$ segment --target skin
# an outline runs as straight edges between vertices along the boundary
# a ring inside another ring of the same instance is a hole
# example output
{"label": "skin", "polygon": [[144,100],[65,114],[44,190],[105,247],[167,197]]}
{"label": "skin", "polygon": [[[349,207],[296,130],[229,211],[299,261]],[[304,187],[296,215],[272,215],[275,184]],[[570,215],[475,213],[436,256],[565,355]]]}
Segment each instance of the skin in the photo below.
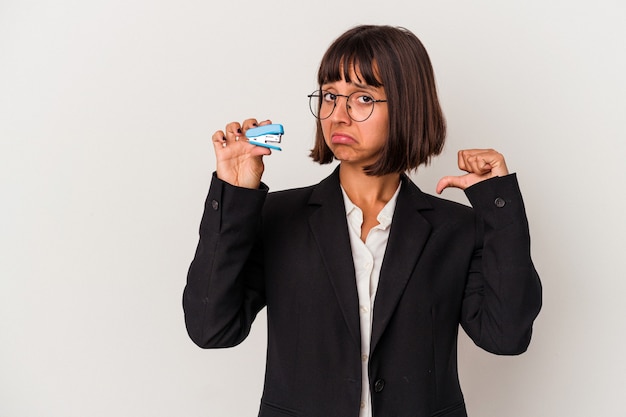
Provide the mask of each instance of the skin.
{"label": "skin", "polygon": [[[373,112],[369,118],[362,122],[355,122],[349,117],[345,103],[341,97],[330,117],[321,121],[322,129],[326,143],[340,163],[340,181],[349,199],[363,211],[363,223],[361,229],[361,239],[365,241],[370,230],[378,224],[377,216],[396,191],[400,180],[400,174],[392,174],[374,177],[365,174],[362,168],[375,162],[378,157],[380,151],[386,143],[389,121],[386,103],[375,103]],[[347,83],[344,79],[336,82],[323,85],[322,89],[338,94],[347,95],[355,92],[369,95],[376,99],[386,99],[383,87],[373,87],[354,82]],[[358,74],[352,73],[350,79],[359,80]]]}
{"label": "skin", "polygon": [[468,149],[458,151],[458,168],[468,173],[460,176],[446,176],[440,179],[436,187],[437,194],[441,194],[444,189],[450,187],[459,188],[463,190],[479,182],[495,177],[504,176],[509,174],[509,172],[503,155],[492,149]]}
{"label": "skin", "polygon": [[259,187],[264,169],[263,156],[271,154],[271,150],[267,148],[248,144],[244,133],[251,128],[264,125],[271,124],[270,120],[259,122],[255,118],[246,119],[243,123],[236,122],[232,122],[227,125],[224,130],[217,131],[213,134],[212,139],[216,156],[216,171],[218,178],[232,185],[240,187],[255,189]]}
{"label": "skin", "polygon": [[[369,118],[362,122],[355,122],[349,117],[344,97],[338,97],[337,104],[331,116],[321,121],[322,129],[326,144],[331,150],[335,156],[342,164],[342,169],[362,171],[363,167],[373,163],[378,159],[378,154],[383,148],[387,140],[387,130],[389,122],[386,102],[375,103],[373,112]],[[323,89],[335,94],[348,95],[353,93],[367,95],[377,99],[386,99],[383,87],[372,87],[358,83],[342,81],[322,85]],[[356,75],[352,74],[351,78],[356,80]]]}
{"label": "skin", "polygon": [[[370,118],[362,122],[355,122],[348,115],[344,100],[341,96],[331,116],[321,122],[326,143],[340,162],[340,181],[350,200],[363,211],[363,223],[361,231],[361,239],[365,241],[370,230],[378,224],[377,215],[394,194],[400,181],[400,174],[392,174],[381,176],[368,176],[363,171],[363,167],[375,161],[380,150],[386,142],[389,121],[386,103],[377,103]],[[252,118],[241,123],[232,121],[225,128],[214,133],[212,139],[216,156],[216,170],[218,178],[234,186],[254,189],[259,187],[264,169],[263,157],[271,154],[271,149],[248,144],[244,132],[253,127],[270,124],[270,119],[260,122]],[[492,149],[466,149],[458,152],[458,167],[467,174],[455,176],[446,176],[440,179],[435,191],[439,194],[448,187],[458,188],[463,190],[481,181],[509,173],[503,155]],[[363,92],[377,99],[386,99],[384,89],[340,80],[321,87],[337,94],[348,95],[355,91]],[[354,75],[351,80],[359,80]]]}

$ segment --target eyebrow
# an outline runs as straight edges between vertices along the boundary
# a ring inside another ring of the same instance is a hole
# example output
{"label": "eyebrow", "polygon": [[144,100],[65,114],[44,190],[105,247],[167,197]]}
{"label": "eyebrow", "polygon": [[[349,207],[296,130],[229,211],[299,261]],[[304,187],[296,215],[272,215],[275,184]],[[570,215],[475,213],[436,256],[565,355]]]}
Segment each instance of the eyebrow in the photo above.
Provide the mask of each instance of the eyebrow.
{"label": "eyebrow", "polygon": [[367,84],[361,84],[357,82],[353,82],[349,83],[352,84],[358,88],[369,89],[375,89],[376,87],[371,86]]}

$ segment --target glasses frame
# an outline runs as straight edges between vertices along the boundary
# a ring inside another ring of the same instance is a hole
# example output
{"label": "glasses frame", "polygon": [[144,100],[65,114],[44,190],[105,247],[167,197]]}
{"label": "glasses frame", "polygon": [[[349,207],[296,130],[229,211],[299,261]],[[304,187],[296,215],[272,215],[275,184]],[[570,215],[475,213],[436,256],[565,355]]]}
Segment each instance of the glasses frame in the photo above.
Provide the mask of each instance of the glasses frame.
{"label": "glasses frame", "polygon": [[333,107],[328,116],[324,117],[319,117],[319,109],[317,109],[317,115],[316,113],[316,109],[313,108],[313,98],[318,98],[320,101],[320,107],[323,99],[324,93],[329,93],[333,95],[337,98],[342,97],[346,98],[346,112],[350,119],[356,122],[363,122],[370,118],[373,113],[374,109],[376,103],[387,102],[387,99],[376,99],[372,98],[372,104],[370,113],[364,118],[360,120],[355,119],[351,114],[350,109],[349,103],[350,97],[361,92],[356,91],[348,95],[339,94],[330,92],[326,90],[319,89],[306,96],[309,98],[309,108],[314,117],[315,117],[319,120],[324,120],[329,118],[333,113],[337,105],[337,99],[334,100]]}

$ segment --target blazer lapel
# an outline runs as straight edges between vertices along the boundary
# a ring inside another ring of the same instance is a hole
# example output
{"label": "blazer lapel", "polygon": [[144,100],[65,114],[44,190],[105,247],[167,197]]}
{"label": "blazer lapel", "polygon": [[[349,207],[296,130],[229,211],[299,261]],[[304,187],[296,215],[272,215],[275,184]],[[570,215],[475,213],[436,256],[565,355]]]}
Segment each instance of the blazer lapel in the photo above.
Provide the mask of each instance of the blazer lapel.
{"label": "blazer lapel", "polygon": [[338,168],[331,175],[317,185],[310,196],[309,205],[313,209],[309,218],[309,224],[321,254],[346,324],[355,342],[360,346],[360,329],[358,311],[358,295],[356,287],[356,280],[344,203],[340,187]]}
{"label": "blazer lapel", "polygon": [[370,351],[373,352],[391,317],[425,245],[431,232],[431,226],[428,222],[418,211],[432,208],[422,192],[412,182],[409,178],[403,175],[402,179],[403,183],[397,200],[389,237],[381,270],[378,288],[375,299],[374,312]]}

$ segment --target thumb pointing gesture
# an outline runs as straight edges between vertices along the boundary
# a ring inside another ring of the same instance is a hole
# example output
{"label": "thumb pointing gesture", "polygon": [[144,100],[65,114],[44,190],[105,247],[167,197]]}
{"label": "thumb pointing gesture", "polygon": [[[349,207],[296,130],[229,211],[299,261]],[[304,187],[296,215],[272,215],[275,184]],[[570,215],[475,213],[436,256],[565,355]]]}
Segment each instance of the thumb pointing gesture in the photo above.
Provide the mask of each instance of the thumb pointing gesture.
{"label": "thumb pointing gesture", "polygon": [[503,155],[492,149],[471,149],[467,150],[462,150],[458,152],[458,165],[460,169],[468,173],[460,176],[447,176],[440,179],[436,187],[436,191],[439,195],[445,188],[452,187],[458,188],[463,190],[477,183],[493,177],[504,176],[509,174]]}

